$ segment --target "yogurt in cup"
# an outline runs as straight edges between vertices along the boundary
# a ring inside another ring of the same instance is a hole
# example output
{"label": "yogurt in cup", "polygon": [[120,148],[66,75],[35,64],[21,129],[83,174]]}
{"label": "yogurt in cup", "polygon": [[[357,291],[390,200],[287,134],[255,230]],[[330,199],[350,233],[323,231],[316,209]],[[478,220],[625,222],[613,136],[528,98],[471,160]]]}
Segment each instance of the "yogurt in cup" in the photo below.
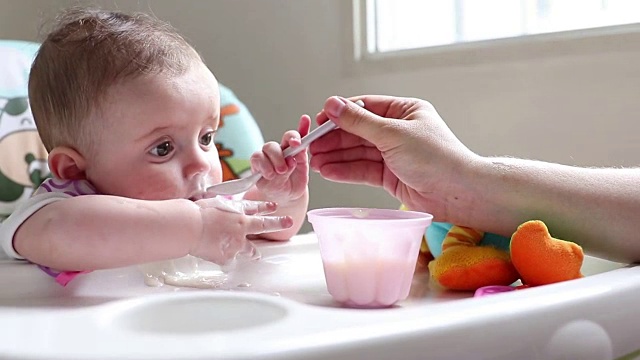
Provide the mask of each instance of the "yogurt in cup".
{"label": "yogurt in cup", "polygon": [[377,308],[390,306],[401,300],[406,299],[409,293],[422,239],[426,229],[432,222],[433,216],[427,213],[386,209],[341,208],[312,209],[307,213],[308,219],[317,235],[328,291],[336,301],[351,307]]}

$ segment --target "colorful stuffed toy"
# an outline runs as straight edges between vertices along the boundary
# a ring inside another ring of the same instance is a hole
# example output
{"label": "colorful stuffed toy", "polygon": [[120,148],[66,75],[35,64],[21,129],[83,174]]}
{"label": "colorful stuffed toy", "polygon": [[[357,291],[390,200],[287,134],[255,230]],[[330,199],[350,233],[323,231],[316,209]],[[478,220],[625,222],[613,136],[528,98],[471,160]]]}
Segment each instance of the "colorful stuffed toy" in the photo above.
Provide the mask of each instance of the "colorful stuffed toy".
{"label": "colorful stuffed toy", "polygon": [[428,229],[425,235],[426,239],[421,250],[422,264],[427,260],[431,278],[437,284],[446,289],[472,291],[489,286],[510,285],[520,279],[524,286],[537,286],[583,277],[580,271],[584,255],[581,247],[574,243],[554,238],[550,234],[543,221],[533,220],[521,224],[510,239],[495,234],[485,233],[470,228],[444,223],[434,222]]}
{"label": "colorful stuffed toy", "polygon": [[582,248],[575,243],[554,238],[550,234],[546,226],[542,221],[534,220],[521,224],[511,238],[510,251],[512,261],[518,272],[524,285],[536,286],[559,282],[583,277],[581,271],[584,255]]}

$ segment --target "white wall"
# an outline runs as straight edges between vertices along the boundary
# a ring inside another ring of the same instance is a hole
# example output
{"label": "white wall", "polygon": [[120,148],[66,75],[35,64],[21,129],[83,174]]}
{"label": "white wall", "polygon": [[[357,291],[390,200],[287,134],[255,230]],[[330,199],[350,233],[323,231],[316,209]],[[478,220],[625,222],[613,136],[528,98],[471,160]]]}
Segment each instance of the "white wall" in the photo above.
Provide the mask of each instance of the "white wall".
{"label": "white wall", "polygon": [[[380,93],[421,97],[431,101],[461,139],[476,152],[486,155],[512,155],[578,165],[600,166],[609,165],[631,166],[640,163],[639,126],[637,119],[640,112],[640,35],[610,35],[592,39],[549,42],[463,51],[402,62],[360,65],[351,61],[352,51],[351,4],[346,0],[234,0],[200,1],[139,0],[134,1],[92,1],[105,6],[116,6],[125,10],[152,10],[159,17],[169,21],[186,35],[200,51],[220,81],[231,87],[248,106],[258,121],[267,139],[279,139],[283,131],[294,127],[301,113],[315,114],[329,95],[338,94],[347,96],[364,93]],[[0,37],[37,40],[37,31],[42,15],[51,16],[55,7],[78,2],[61,0],[0,0]],[[311,181],[311,208],[348,205],[358,206],[397,207],[397,202],[379,190],[330,183],[313,174]]]}

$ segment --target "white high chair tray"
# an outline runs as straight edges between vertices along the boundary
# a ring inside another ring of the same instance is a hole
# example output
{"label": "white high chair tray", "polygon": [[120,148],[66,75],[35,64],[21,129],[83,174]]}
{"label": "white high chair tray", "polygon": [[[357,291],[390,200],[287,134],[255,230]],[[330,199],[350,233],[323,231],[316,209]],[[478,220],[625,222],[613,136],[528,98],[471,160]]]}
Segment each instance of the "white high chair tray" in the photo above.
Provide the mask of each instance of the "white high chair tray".
{"label": "white high chair tray", "polygon": [[33,265],[14,262],[0,262],[0,358],[5,359],[397,359],[539,359],[562,358],[599,359],[624,356],[640,348],[640,269],[587,256],[583,268],[586,278],[557,284],[476,298],[469,293],[443,292],[430,287],[426,271],[416,273],[410,297],[392,308],[371,310],[343,308],[333,302],[327,291],[315,235],[298,235],[286,243],[258,243],[263,259],[237,278],[243,278],[243,286],[228,290],[180,288],[171,286],[149,287],[143,284],[143,276],[137,267],[92,272],[78,277],[66,287],[60,286]]}

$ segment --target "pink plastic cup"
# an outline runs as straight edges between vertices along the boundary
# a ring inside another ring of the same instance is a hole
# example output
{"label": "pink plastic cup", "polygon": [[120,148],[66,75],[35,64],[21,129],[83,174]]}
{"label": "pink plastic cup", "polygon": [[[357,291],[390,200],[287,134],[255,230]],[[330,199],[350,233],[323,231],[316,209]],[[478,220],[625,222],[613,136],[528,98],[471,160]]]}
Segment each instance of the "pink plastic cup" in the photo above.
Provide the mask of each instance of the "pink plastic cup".
{"label": "pink plastic cup", "polygon": [[335,300],[347,306],[371,308],[388,307],[401,300],[406,299],[409,293],[423,234],[432,221],[433,216],[427,213],[386,209],[338,208],[313,209],[306,214],[317,236],[328,290]]}

